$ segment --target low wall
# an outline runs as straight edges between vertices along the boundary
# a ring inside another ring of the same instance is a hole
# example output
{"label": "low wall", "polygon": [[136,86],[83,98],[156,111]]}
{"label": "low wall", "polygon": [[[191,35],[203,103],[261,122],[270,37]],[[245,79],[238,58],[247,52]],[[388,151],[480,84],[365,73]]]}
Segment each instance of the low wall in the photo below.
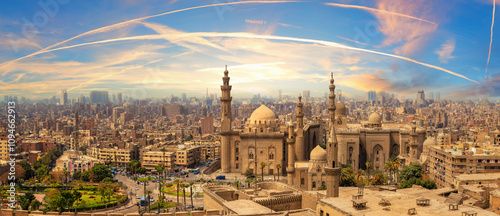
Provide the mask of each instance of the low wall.
{"label": "low wall", "polygon": [[217,160],[212,164],[209,167],[203,171],[203,174],[209,175],[218,170],[221,168],[221,160]]}
{"label": "low wall", "polygon": [[[30,212],[23,210],[17,210],[13,211],[12,209],[0,209],[0,216],[34,216],[57,215],[80,216],[138,216],[141,214],[135,213],[130,213],[126,214],[120,213],[84,213],[64,212],[60,214],[57,212],[48,212],[44,213],[40,211],[34,211]],[[204,211],[192,211],[191,213],[187,212],[168,213],[164,213],[156,214],[154,213],[144,214],[144,216],[189,216],[187,215],[196,216],[215,215],[219,215],[219,210],[208,210]]]}

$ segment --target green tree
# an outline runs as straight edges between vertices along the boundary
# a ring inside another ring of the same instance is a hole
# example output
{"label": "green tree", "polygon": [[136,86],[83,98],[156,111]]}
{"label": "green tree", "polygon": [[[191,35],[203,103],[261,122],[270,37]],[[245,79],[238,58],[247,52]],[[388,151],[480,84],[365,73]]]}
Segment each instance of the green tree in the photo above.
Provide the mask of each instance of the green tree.
{"label": "green tree", "polygon": [[184,210],[186,210],[186,194],[185,190],[187,186],[186,184],[181,184],[181,187],[183,191],[183,198]]}
{"label": "green tree", "polygon": [[36,199],[33,193],[29,192],[28,192],[23,196],[18,196],[19,203],[23,211],[24,210],[28,210],[30,205],[33,200],[37,200]]}
{"label": "green tree", "polygon": [[179,196],[180,182],[177,178],[174,182],[175,186],[176,184],[177,194],[177,201],[176,210],[178,209],[179,203]]}
{"label": "green tree", "polygon": [[81,175],[83,174],[79,171],[77,171],[73,173],[73,179],[77,180],[81,180]]}
{"label": "green tree", "polygon": [[63,171],[62,172],[62,173],[65,177],[65,183],[64,181],[65,185],[65,189],[67,190],[68,179],[68,175],[70,174],[67,168],[68,167],[64,167]]}
{"label": "green tree", "polygon": [[100,182],[104,179],[108,177],[113,178],[111,170],[104,165],[102,164],[95,164],[91,169],[89,175],[91,181],[94,182]]}
{"label": "green tree", "polygon": [[373,185],[382,185],[386,183],[387,181],[387,180],[386,176],[382,173],[380,172],[376,172],[373,177],[372,182]]}
{"label": "green tree", "polygon": [[34,177],[35,177],[35,173],[30,164],[26,162],[19,162],[19,165],[24,169],[25,173],[25,179],[30,179]]}
{"label": "green tree", "polygon": [[366,171],[369,179],[371,177],[370,174],[372,165],[371,161],[367,161],[365,164],[366,168]]}
{"label": "green tree", "polygon": [[238,190],[241,186],[241,182],[237,180],[233,183],[234,185]]}
{"label": "green tree", "polygon": [[50,169],[50,167],[46,165],[42,165],[37,169],[35,170],[35,174],[38,180],[41,181],[48,175],[49,175]]}
{"label": "green tree", "polygon": [[190,192],[191,206],[195,206],[193,204],[193,194],[194,196],[193,192],[193,188],[194,182],[189,182]]}
{"label": "green tree", "polygon": [[264,181],[264,168],[266,167],[266,163],[265,162],[261,162],[260,165],[261,167],[262,181]]}
{"label": "green tree", "polygon": [[354,174],[354,179],[357,184],[363,183],[364,177],[364,171],[362,170],[357,170]]}
{"label": "green tree", "polygon": [[403,181],[404,180],[408,180],[412,178],[414,178],[421,179],[423,174],[423,167],[417,162],[413,163],[409,164],[411,165],[405,166],[404,166],[399,175],[399,179]]}
{"label": "green tree", "polygon": [[252,183],[253,183],[255,179],[253,178],[248,178],[244,181],[247,183],[247,187],[250,187]]}
{"label": "green tree", "polygon": [[354,177],[354,173],[351,167],[349,166],[347,166],[341,169],[340,181],[340,185],[345,187],[348,186],[354,186],[355,184]]}
{"label": "green tree", "polygon": [[148,213],[150,211],[150,207],[151,197],[152,191],[150,190],[146,190],[145,194],[147,195],[148,211],[147,209]]}

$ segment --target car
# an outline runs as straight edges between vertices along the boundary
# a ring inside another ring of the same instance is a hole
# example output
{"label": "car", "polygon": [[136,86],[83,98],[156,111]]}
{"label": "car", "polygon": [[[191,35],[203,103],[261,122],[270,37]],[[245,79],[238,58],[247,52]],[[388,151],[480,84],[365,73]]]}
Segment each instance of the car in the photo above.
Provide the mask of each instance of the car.
{"label": "car", "polygon": [[150,202],[154,202],[154,198],[150,198]]}
{"label": "car", "polygon": [[218,180],[225,180],[225,175],[220,175],[215,178]]}
{"label": "car", "polygon": [[134,188],[137,190],[140,188],[136,187]]}
{"label": "car", "polygon": [[192,173],[196,175],[198,174],[200,174],[196,171]]}
{"label": "car", "polygon": [[192,205],[186,205],[186,208],[194,208],[194,206]]}
{"label": "car", "polygon": [[136,199],[140,199],[140,196],[138,195],[135,196]]}
{"label": "car", "polygon": [[133,195],[133,193],[134,192],[130,191],[130,195]]}
{"label": "car", "polygon": [[186,174],[185,178],[186,176],[186,178],[190,176],[187,174]]}

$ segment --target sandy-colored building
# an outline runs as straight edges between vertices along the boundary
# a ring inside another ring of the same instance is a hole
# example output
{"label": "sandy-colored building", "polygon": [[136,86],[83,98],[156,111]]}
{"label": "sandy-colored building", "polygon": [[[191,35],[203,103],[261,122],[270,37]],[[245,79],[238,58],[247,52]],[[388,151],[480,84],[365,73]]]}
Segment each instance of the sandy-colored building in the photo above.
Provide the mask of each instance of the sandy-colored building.
{"label": "sandy-colored building", "polygon": [[198,165],[201,160],[201,147],[197,146],[188,146],[190,147],[181,148],[176,151],[175,156],[175,164],[178,166],[190,167],[196,165],[197,163]]}
{"label": "sandy-colored building", "polygon": [[100,160],[103,160],[107,162],[115,162],[122,166],[122,165],[126,165],[132,160],[133,156],[133,151],[128,149],[121,149],[117,147],[111,148],[90,147],[89,149],[88,147],[88,154],[91,156]]}
{"label": "sandy-colored building", "polygon": [[70,151],[65,151],[56,161],[56,165],[53,169],[52,171],[59,172],[63,171],[65,167],[72,175],[75,172],[83,172],[91,169],[94,165],[99,164],[103,164],[105,160],[102,160],[92,157],[84,155],[81,151],[69,150]]}
{"label": "sandy-colored building", "polygon": [[175,152],[168,151],[162,152],[164,151],[148,151],[143,153],[141,164],[144,167],[150,171],[155,171],[155,166],[160,166],[160,167],[164,166],[166,169],[171,170],[175,165]]}
{"label": "sandy-colored building", "polygon": [[[309,160],[309,154],[313,148],[319,144],[319,124],[313,122],[305,124],[299,121],[303,118],[297,119],[297,132],[293,131],[287,131],[285,124],[280,122],[273,111],[265,105],[261,105],[260,107],[253,111],[242,130],[233,130],[231,127],[232,116],[231,109],[231,103],[232,99],[230,92],[232,87],[229,83],[228,71],[225,69],[223,79],[221,103],[221,110],[222,114],[221,123],[221,168],[223,173],[239,173],[243,174],[248,170],[256,174],[260,174],[261,170],[261,162],[266,164],[263,170],[265,175],[277,174],[276,164],[286,168],[290,157],[297,161]],[[287,143],[290,133],[294,140],[294,150],[289,150]],[[286,174],[286,169],[281,169],[281,175]]]}

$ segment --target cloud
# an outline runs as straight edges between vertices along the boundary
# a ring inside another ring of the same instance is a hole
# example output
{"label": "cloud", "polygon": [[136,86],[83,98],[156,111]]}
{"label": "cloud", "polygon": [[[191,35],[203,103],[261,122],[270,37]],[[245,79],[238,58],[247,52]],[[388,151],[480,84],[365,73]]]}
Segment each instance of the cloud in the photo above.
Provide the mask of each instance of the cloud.
{"label": "cloud", "polygon": [[358,57],[346,56],[348,57],[343,58],[341,62],[342,64],[347,65],[357,64],[361,59]]}
{"label": "cloud", "polygon": [[451,40],[447,40],[444,44],[442,44],[440,49],[436,50],[437,51],[433,52],[439,56],[439,61],[442,63],[448,63],[448,60],[455,58],[455,56],[452,56],[452,53],[455,49],[455,40],[453,39],[449,39]]}
{"label": "cloud", "polygon": [[257,24],[262,25],[267,23],[267,21],[259,20],[253,20],[245,19],[245,22],[251,24]]}
{"label": "cloud", "polygon": [[492,18],[491,27],[490,38],[489,49],[487,61],[485,72],[487,72],[490,59],[491,54],[491,50],[493,39],[493,31],[495,16],[495,10],[496,0],[493,0],[493,7]]}
{"label": "cloud", "polygon": [[[382,46],[387,46],[396,44],[401,46],[395,48],[394,52],[399,55],[410,56],[423,48],[429,37],[437,28],[438,24],[431,24],[412,19],[405,19],[388,14],[380,13],[373,13],[379,19],[379,31],[387,37],[382,41]],[[432,6],[430,2],[421,0],[400,1],[382,0],[378,0],[377,7],[382,10],[391,11],[405,14],[409,14],[416,17],[432,17],[433,15]]]}

